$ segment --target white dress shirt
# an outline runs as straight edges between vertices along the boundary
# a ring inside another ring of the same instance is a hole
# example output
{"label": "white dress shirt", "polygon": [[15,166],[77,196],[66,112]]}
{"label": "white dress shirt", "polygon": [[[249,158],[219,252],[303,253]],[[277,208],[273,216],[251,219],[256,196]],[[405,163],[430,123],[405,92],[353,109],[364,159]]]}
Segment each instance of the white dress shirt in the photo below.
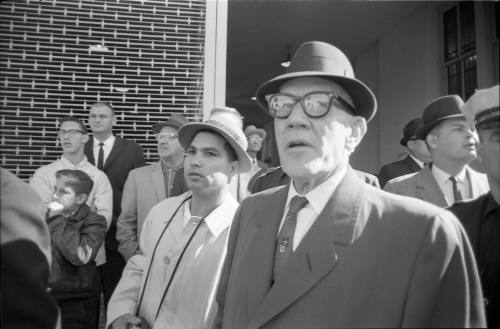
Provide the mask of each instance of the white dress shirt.
{"label": "white dress shirt", "polygon": [[[452,181],[449,179],[451,175],[445,172],[438,167],[433,163],[431,170],[433,175],[444,194],[447,202],[450,207],[456,200],[454,200],[453,185]],[[467,172],[465,168],[458,174],[454,177],[457,179],[457,184],[458,188],[461,193],[463,201],[471,198],[470,187],[469,181],[467,177]]]}
{"label": "white dress shirt", "polygon": [[[94,183],[93,189],[89,195],[86,203],[90,206],[94,206],[96,213],[105,217],[108,229],[111,223],[113,199],[113,193],[111,185],[105,173],[98,169],[89,162],[85,156],[79,163],[73,164],[62,155],[60,159],[47,165],[41,167],[36,170],[30,181],[30,185],[40,197],[46,207],[52,201],[56,179],[55,175],[57,171],[64,169],[80,170],[88,174]],[[104,243],[98,252],[95,260],[98,266],[106,262],[104,248]]]}
{"label": "white dress shirt", "polygon": [[[110,135],[107,139],[103,141],[104,145],[103,146],[103,153],[104,157],[103,160],[103,165],[105,164],[108,157],[114,145],[115,139],[116,139],[114,135]],[[100,147],[99,143],[101,142],[94,137],[93,140],[93,150],[95,162],[97,165],[98,159],[98,155]]]}
{"label": "white dress shirt", "polygon": [[[297,223],[293,239],[293,250],[294,252],[325,206],[330,199],[348,170],[346,165],[345,167],[309,192],[303,195],[308,200],[308,204],[297,213]],[[291,199],[296,195],[300,195],[296,190],[293,183],[293,178],[289,190],[286,203],[283,217],[280,224],[280,228],[278,234],[282,227],[289,208]]]}

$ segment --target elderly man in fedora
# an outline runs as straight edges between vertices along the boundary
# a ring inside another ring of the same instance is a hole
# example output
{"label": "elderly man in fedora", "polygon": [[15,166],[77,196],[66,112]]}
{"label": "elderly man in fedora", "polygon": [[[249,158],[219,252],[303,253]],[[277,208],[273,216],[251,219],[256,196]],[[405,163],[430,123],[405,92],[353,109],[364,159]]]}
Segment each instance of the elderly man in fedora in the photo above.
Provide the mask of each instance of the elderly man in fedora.
{"label": "elderly man in fedora", "polygon": [[464,103],[458,95],[448,95],[436,99],[429,103],[425,109],[422,116],[423,124],[417,132],[417,138],[425,140],[431,156],[432,162],[419,172],[394,178],[387,183],[384,189],[389,192],[421,199],[441,207],[447,207],[458,201],[475,198],[488,192],[489,188],[486,176],[471,169],[468,164],[476,158],[476,141],[475,134],[467,122],[465,116],[461,113],[460,108]]}
{"label": "elderly man in fedora", "polygon": [[116,237],[119,243],[118,249],[126,261],[135,254],[139,252],[139,240],[144,219],[153,206],[166,198],[180,194],[188,189],[180,189],[176,192],[172,193],[175,178],[182,179],[180,186],[186,186],[183,177],[176,177],[176,172],[183,167],[184,157],[184,150],[178,141],[178,129],[189,121],[183,115],[174,113],[164,122],[155,123],[152,128],[157,144],[158,153],[160,160],[150,165],[134,169],[129,174],[125,183],[121,203],[121,212],[117,221],[117,230]]}
{"label": "elderly man in fedora", "polygon": [[459,202],[454,204],[450,209],[462,223],[469,237],[476,256],[483,289],[488,328],[495,328],[500,327],[500,274],[500,232],[500,131],[499,85],[489,88],[476,91],[461,109],[471,125],[475,126],[479,136],[479,147],[478,151],[480,160],[486,171],[490,187],[490,192],[473,200]]}
{"label": "elderly man in fedora", "polygon": [[242,130],[235,127],[230,127],[219,121],[209,119],[203,123],[189,123],[182,126],[178,132],[180,144],[186,151],[184,166],[185,179],[190,191],[162,201],[152,208],[145,220],[139,244],[144,255],[135,255],[129,259],[121,279],[110,301],[108,309],[108,327],[111,323],[113,329],[126,329],[133,325],[144,328],[211,328],[216,311],[215,295],[225,254],[229,229],[238,204],[227,188],[230,180],[237,172],[245,172],[251,169],[251,162],[246,152],[247,142]]}
{"label": "elderly man in fedora", "polygon": [[256,93],[258,104],[273,117],[279,154],[284,170],[291,178],[291,183],[250,196],[243,201],[232,224],[218,296],[219,309],[215,327],[232,328],[436,327],[480,327],[485,325],[481,289],[472,251],[462,226],[450,212],[419,200],[390,194],[364,183],[348,165],[349,156],[360,142],[367,129],[367,123],[376,113],[376,100],[369,88],[355,77],[349,60],[338,48],[324,42],[306,42],[299,47],[286,73],[260,85]]}
{"label": "elderly man in fedora", "polygon": [[381,187],[383,188],[387,182],[393,178],[417,172],[423,168],[424,164],[431,161],[429,152],[424,141],[416,138],[416,132],[422,125],[422,118],[415,118],[408,122],[403,129],[403,136],[399,143],[408,150],[407,156],[400,160],[386,164],[380,170],[378,177]]}

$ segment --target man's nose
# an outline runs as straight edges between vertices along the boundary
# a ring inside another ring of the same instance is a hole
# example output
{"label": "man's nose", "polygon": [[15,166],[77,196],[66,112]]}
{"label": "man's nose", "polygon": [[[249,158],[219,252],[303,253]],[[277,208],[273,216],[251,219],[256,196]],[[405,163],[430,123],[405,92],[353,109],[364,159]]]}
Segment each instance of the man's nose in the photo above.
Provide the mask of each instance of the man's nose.
{"label": "man's nose", "polygon": [[308,122],[307,117],[304,110],[302,105],[299,101],[293,108],[288,118],[286,118],[288,127],[304,127],[306,126]]}

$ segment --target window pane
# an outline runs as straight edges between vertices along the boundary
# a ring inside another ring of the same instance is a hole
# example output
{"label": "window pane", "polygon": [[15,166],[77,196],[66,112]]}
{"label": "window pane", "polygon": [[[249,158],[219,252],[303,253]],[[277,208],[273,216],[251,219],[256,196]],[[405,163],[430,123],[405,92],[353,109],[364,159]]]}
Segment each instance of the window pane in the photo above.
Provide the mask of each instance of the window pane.
{"label": "window pane", "polygon": [[464,1],[459,4],[460,20],[460,37],[461,53],[465,53],[475,49],[475,33],[474,6],[471,1]]}
{"label": "window pane", "polygon": [[461,76],[461,67],[460,62],[457,62],[457,63],[449,65],[447,69],[448,83],[448,94],[455,94],[462,95]]}
{"label": "window pane", "polygon": [[468,99],[474,92],[477,87],[477,76],[476,72],[477,72],[476,68],[477,64],[476,60],[476,55],[468,57],[464,60],[464,96],[464,100]]}
{"label": "window pane", "polygon": [[458,36],[457,13],[457,7],[455,6],[443,13],[443,19],[444,41],[444,54],[445,62],[458,56]]}

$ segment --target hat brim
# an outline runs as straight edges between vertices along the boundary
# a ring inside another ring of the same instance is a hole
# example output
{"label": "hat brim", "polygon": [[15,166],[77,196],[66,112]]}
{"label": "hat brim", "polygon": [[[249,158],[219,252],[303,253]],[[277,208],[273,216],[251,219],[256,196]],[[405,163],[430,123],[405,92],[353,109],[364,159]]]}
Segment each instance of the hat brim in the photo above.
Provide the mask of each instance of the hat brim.
{"label": "hat brim", "polygon": [[425,140],[428,134],[432,129],[445,120],[455,118],[464,118],[465,120],[465,116],[462,114],[453,114],[455,115],[450,115],[442,117],[438,119],[423,125],[416,133],[416,138],[418,139]]}
{"label": "hat brim", "polygon": [[406,147],[406,145],[410,138],[406,137],[403,137],[400,141],[400,145],[401,145],[405,147]]}
{"label": "hat brim", "polygon": [[245,135],[248,137],[250,135],[255,134],[259,135],[262,139],[265,139],[267,137],[267,133],[262,129],[256,129],[254,130],[249,130],[245,131]]}
{"label": "hat brim", "polygon": [[207,130],[214,131],[222,135],[225,140],[229,143],[235,152],[239,163],[239,172],[242,173],[250,171],[252,168],[252,162],[249,156],[245,150],[234,140],[235,139],[224,130],[206,123],[199,122],[197,123],[189,123],[184,125],[179,129],[178,134],[178,138],[181,145],[184,149],[188,148],[194,137],[200,130]]}
{"label": "hat brim", "polygon": [[313,71],[302,71],[300,72],[296,72],[284,74],[274,78],[260,85],[256,92],[256,101],[262,109],[268,113],[268,105],[265,96],[269,94],[276,93],[281,85],[285,82],[291,79],[301,77],[318,77],[326,79],[336,83],[342,87],[350,96],[354,103],[356,114],[363,117],[368,121],[372,119],[376,112],[377,106],[377,102],[374,94],[365,84],[358,80],[348,77],[333,75],[321,72]]}

